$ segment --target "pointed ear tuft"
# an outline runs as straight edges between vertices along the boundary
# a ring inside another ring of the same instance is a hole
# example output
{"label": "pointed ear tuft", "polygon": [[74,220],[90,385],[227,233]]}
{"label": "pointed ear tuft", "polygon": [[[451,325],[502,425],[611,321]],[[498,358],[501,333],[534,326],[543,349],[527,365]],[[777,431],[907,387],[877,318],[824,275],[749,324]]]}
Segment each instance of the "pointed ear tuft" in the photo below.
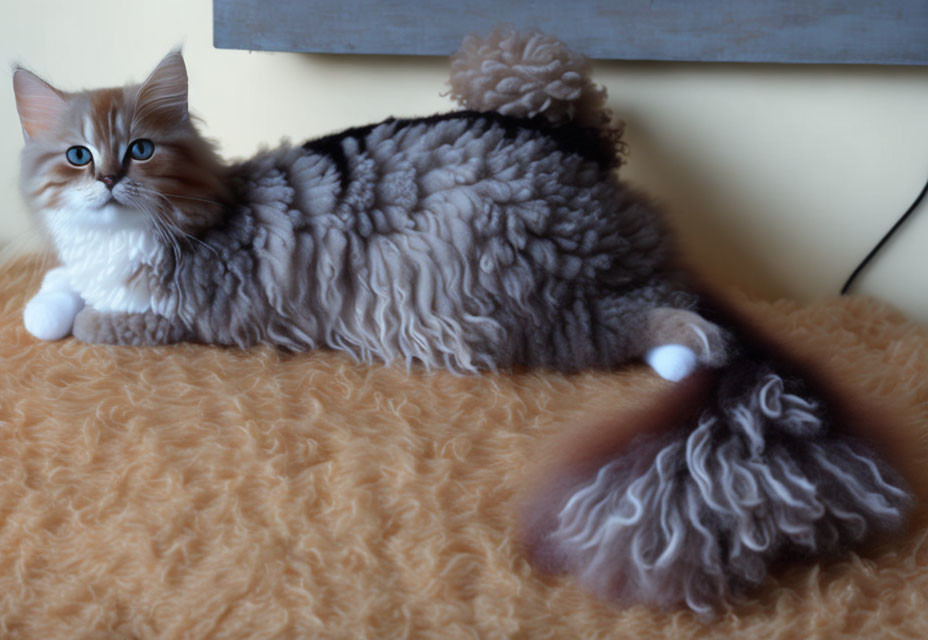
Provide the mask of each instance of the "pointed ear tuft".
{"label": "pointed ear tuft", "polygon": [[67,109],[67,103],[63,94],[34,74],[21,68],[14,70],[13,83],[17,107],[24,133],[27,139],[38,136],[53,129],[61,120]]}
{"label": "pointed ear tuft", "polygon": [[188,117],[188,80],[184,61],[179,49],[175,49],[164,58],[139,88],[136,108],[135,119],[152,119],[162,126],[168,126],[185,121]]}

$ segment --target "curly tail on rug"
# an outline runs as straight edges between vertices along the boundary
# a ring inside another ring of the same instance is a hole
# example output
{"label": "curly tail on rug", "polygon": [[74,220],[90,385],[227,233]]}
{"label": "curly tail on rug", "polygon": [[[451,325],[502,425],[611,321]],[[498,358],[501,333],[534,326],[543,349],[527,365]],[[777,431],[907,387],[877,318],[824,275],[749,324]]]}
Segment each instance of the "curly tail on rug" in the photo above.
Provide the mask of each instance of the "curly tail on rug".
{"label": "curly tail on rug", "polygon": [[[692,319],[658,312],[649,325],[655,335],[644,358],[663,378],[680,381],[649,409],[575,428],[556,439],[534,475],[523,510],[522,534],[531,562],[546,572],[570,572],[588,589],[608,600],[624,604],[642,603],[663,608],[682,606],[711,615],[725,599],[744,594],[763,583],[773,562],[833,555],[876,534],[900,530],[912,498],[900,476],[865,443],[872,416],[854,409],[854,402],[829,387],[811,364],[800,361],[717,301],[702,295]],[[467,107],[522,116],[544,115],[556,123],[571,119],[585,126],[609,127],[605,91],[591,83],[589,62],[552,37],[500,29],[487,38],[470,37],[452,61],[452,94]],[[707,334],[706,327],[721,327],[725,340]]]}
{"label": "curly tail on rug", "polygon": [[553,37],[501,29],[483,39],[470,37],[452,60],[451,93],[466,109],[422,118],[390,119],[294,145],[285,143],[239,162],[225,163],[189,117],[187,69],[180,51],[171,52],[140,85],[65,93],[24,69],[14,71],[13,82],[24,138],[21,191],[60,259],[24,310],[24,327],[38,339],[144,346],[188,341],[245,348],[260,343],[291,350],[340,349],[365,362],[398,361],[466,373],[530,366],[572,371],[645,360],[661,377],[681,383],[651,411],[597,425],[596,437],[572,429],[558,459],[549,460],[526,502],[523,534],[531,558],[543,569],[567,571],[606,599],[709,611],[727,598],[763,582],[771,563],[787,556],[833,554],[876,533],[900,529],[911,498],[899,476],[854,434],[867,435],[859,417],[802,366],[698,291],[678,261],[659,210],[619,178],[622,127],[612,123],[604,91],[590,81],[590,64]]}

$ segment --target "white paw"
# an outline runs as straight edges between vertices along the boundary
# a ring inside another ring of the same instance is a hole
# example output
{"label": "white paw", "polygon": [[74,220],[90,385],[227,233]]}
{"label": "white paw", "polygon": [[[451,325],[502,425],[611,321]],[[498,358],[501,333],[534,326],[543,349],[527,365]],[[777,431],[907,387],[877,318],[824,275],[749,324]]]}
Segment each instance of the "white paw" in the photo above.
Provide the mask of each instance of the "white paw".
{"label": "white paw", "polygon": [[653,348],[645,354],[644,359],[661,378],[675,382],[681,380],[693,372],[697,365],[697,356],[691,349],[685,346],[676,344],[667,344]]}
{"label": "white paw", "polygon": [[73,291],[66,269],[62,267],[57,267],[50,270],[44,275],[40,291],[42,293],[56,291],[62,291],[69,292]]}
{"label": "white paw", "polygon": [[75,293],[68,291],[49,291],[39,293],[28,302],[25,308],[23,317],[25,326],[28,332],[37,338],[44,340],[57,340],[70,335],[74,319],[84,305],[83,300]]}

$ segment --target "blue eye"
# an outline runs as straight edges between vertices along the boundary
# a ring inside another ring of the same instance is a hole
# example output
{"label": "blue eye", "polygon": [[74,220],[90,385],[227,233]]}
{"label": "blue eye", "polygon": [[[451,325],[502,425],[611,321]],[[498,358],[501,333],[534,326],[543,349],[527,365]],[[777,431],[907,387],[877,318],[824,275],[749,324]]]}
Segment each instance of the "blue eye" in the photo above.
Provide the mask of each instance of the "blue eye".
{"label": "blue eye", "polygon": [[153,155],[154,149],[154,145],[151,140],[145,139],[137,139],[130,144],[128,152],[131,157],[136,160],[147,160]]}
{"label": "blue eye", "polygon": [[72,146],[67,150],[66,155],[67,160],[74,166],[85,166],[92,160],[92,156],[89,150],[83,146]]}

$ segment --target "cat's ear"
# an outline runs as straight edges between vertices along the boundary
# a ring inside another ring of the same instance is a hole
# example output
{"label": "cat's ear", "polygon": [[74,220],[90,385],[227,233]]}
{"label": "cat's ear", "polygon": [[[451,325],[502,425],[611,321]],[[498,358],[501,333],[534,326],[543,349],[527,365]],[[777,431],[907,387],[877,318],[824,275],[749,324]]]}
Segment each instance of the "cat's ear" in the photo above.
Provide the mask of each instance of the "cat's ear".
{"label": "cat's ear", "polygon": [[169,53],[141,85],[138,91],[136,111],[135,117],[154,120],[166,126],[185,121],[188,117],[188,81],[185,64],[179,49]]}
{"label": "cat's ear", "polygon": [[40,135],[53,129],[63,117],[67,109],[67,103],[63,94],[34,74],[21,68],[16,68],[13,75],[13,84],[17,108],[24,134],[27,140]]}

